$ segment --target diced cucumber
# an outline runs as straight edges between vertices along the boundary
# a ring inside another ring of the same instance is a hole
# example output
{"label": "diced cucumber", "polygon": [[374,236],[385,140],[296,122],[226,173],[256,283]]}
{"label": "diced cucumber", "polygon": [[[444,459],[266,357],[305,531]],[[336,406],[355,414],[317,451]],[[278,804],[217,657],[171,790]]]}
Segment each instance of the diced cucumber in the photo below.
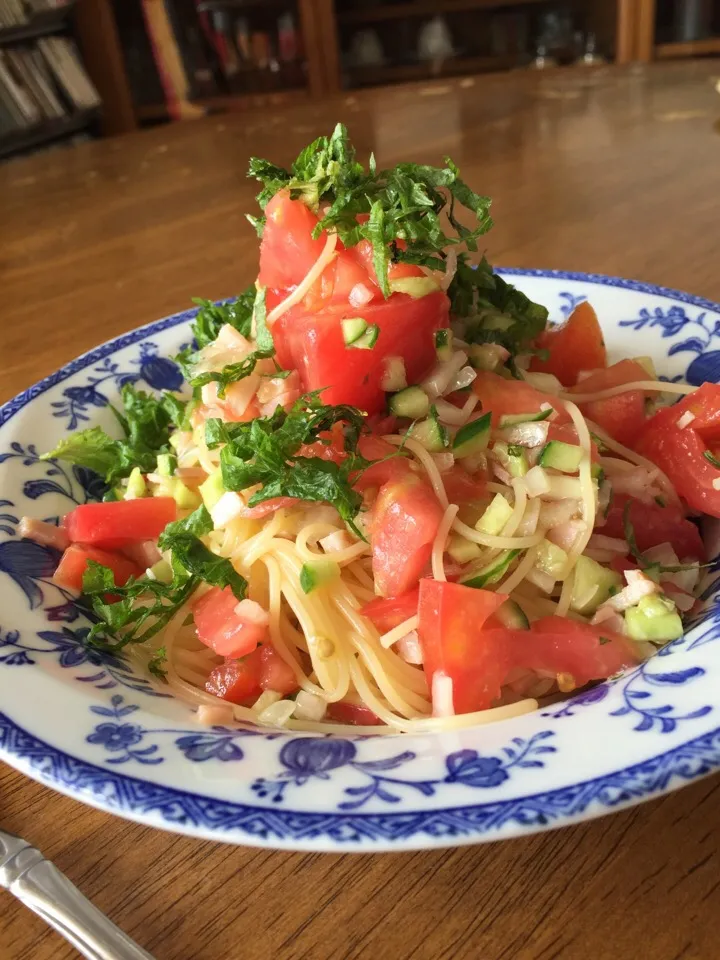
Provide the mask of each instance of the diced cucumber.
{"label": "diced cucumber", "polygon": [[388,404],[390,412],[396,416],[417,419],[428,416],[430,408],[430,402],[426,393],[418,386],[411,386],[393,395],[389,400]]}
{"label": "diced cucumber", "polygon": [[561,578],[566,568],[568,557],[566,552],[561,548],[544,538],[537,546],[535,565],[540,571],[557,580]]}
{"label": "diced cucumber", "polygon": [[452,348],[453,334],[450,329],[446,329],[437,330],[434,335],[436,351],[438,359],[442,362],[447,362],[452,357]]}
{"label": "diced cucumber", "polygon": [[308,594],[317,588],[327,584],[337,579],[340,575],[340,565],[334,561],[327,559],[319,559],[310,563],[306,563],[302,566],[300,574],[300,585],[304,593]]}
{"label": "diced cucumber", "polygon": [[499,420],[499,428],[504,429],[521,423],[530,422],[538,422],[546,420],[552,414],[553,410],[550,406],[548,409],[539,411],[536,413],[527,413],[503,415]]}
{"label": "diced cucumber", "polygon": [[656,594],[641,598],[637,606],[625,611],[625,621],[627,632],[631,639],[639,641],[666,642],[680,638],[683,633],[683,627],[681,619],[673,603],[666,597]]}
{"label": "diced cucumber", "polygon": [[172,454],[159,454],[157,457],[157,472],[159,475],[168,477],[173,475],[177,466],[177,460]]}
{"label": "diced cucumber", "polygon": [[477,419],[462,426],[455,435],[453,443],[453,453],[456,458],[464,458],[473,456],[487,449],[491,428],[491,413],[487,412]]}
{"label": "diced cucumber", "polygon": [[500,580],[507,570],[512,562],[521,551],[517,549],[503,551],[488,564],[472,573],[468,579],[461,581],[465,586],[476,588],[483,588]]}
{"label": "diced cucumber", "polygon": [[128,478],[128,482],[123,499],[128,500],[138,499],[144,497],[147,491],[146,483],[142,473],[138,467],[132,469]]}
{"label": "diced cucumber", "polygon": [[187,487],[180,479],[176,478],[172,481],[173,487],[173,496],[178,506],[182,509],[195,509],[202,503],[201,495]]}
{"label": "diced cucumber", "polygon": [[540,466],[558,470],[565,473],[576,473],[584,455],[582,447],[561,441],[549,441],[541,452],[538,462]]}
{"label": "diced cucumber", "polygon": [[503,495],[498,493],[475,525],[475,529],[479,532],[495,536],[499,535],[507,522],[512,515],[513,510],[507,500]]}
{"label": "diced cucumber", "polygon": [[223,480],[221,468],[217,468],[199,487],[198,490],[206,508],[211,511],[226,491]]}
{"label": "diced cucumber", "polygon": [[493,445],[492,451],[501,464],[511,477],[522,477],[526,475],[528,471],[528,461],[524,448],[509,447],[506,443],[499,441]]}
{"label": "diced cucumber", "polygon": [[502,365],[507,354],[507,350],[498,344],[490,343],[472,344],[467,349],[470,365],[475,369],[494,372]]}
{"label": "diced cucumber", "polygon": [[413,425],[410,431],[410,436],[419,442],[430,452],[442,452],[449,444],[449,439],[447,431],[438,420],[436,407],[431,405],[427,419]]}
{"label": "diced cucumber", "polygon": [[409,295],[414,299],[418,299],[425,296],[436,292],[440,289],[436,281],[429,277],[404,277],[389,281],[389,285],[392,293],[401,293]]}
{"label": "diced cucumber", "polygon": [[341,323],[344,341],[347,347],[353,344],[365,333],[368,328],[367,322],[361,318],[352,318],[343,320]]}
{"label": "diced cucumber", "polygon": [[622,583],[620,575],[614,571],[603,566],[591,558],[584,556],[579,556],[574,569],[571,602],[571,609],[580,614],[587,615],[594,613],[596,609],[621,587]]}
{"label": "diced cucumber", "polygon": [[515,600],[508,599],[499,607],[495,614],[502,624],[509,629],[524,630],[529,630],[530,625],[529,620],[522,608]]}
{"label": "diced cucumber", "polygon": [[476,543],[456,534],[450,536],[448,543],[447,552],[452,560],[459,564],[465,564],[477,559],[482,553],[481,547]]}
{"label": "diced cucumber", "polygon": [[372,349],[377,341],[379,334],[379,326],[376,324],[371,324],[360,337],[350,344],[349,347],[355,349]]}
{"label": "diced cucumber", "polygon": [[592,479],[597,481],[598,485],[601,484],[605,476],[604,471],[600,465],[596,463],[591,463],[591,475]]}
{"label": "diced cucumber", "polygon": [[173,570],[170,564],[165,559],[161,559],[150,568],[147,575],[151,579],[164,583],[171,583],[173,579]]}

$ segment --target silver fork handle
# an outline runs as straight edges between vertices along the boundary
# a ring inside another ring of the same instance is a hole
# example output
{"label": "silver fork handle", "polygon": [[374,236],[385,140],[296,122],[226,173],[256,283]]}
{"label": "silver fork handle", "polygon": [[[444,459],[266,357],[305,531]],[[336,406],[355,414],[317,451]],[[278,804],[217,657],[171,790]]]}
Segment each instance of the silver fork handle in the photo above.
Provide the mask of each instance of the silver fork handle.
{"label": "silver fork handle", "polygon": [[54,928],[88,960],[153,960],[152,956],[140,947],[89,901],[55,865],[45,859],[39,851],[27,845],[12,858],[12,863],[5,863],[6,877],[12,867],[13,878],[6,886],[16,897]]}

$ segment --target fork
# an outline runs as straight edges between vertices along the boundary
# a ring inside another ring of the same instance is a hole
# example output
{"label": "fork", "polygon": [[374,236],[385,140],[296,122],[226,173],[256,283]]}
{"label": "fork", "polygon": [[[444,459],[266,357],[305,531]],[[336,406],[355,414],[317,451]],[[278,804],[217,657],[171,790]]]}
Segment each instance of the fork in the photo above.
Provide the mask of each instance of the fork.
{"label": "fork", "polygon": [[0,884],[54,928],[88,960],[153,960],[150,954],[141,948],[99,910],[50,862],[35,848],[26,841],[0,829]]}

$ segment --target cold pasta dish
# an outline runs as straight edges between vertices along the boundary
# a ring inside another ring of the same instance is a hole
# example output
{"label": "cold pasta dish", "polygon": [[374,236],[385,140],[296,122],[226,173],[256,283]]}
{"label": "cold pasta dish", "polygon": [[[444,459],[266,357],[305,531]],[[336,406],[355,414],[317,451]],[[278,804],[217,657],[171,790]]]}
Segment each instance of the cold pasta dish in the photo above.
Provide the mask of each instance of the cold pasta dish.
{"label": "cold pasta dish", "polygon": [[308,145],[289,170],[252,158],[248,175],[260,181],[259,215],[248,217],[260,237],[256,283],[229,303],[198,302],[190,346],[177,358],[188,382],[184,391],[154,395],[125,384],[114,432],[94,426],[66,438],[48,455],[101,473],[108,487],[104,501],[77,506],[56,525],[25,517],[22,533],[62,551],[54,582],[77,595],[92,624],[87,643],[130,655],[208,723],[248,722],[324,732],[420,732],[480,724],[532,711],[538,702],[613,677],[683,634],[683,618],[694,608],[705,555],[697,521],[704,515],[720,516],[720,388],[662,381],[644,356],[610,362],[592,305],[582,301],[561,326],[547,326],[548,312],[503,279],[477,251],[491,224],[489,199],[472,191],[449,158],[439,168],[406,162],[386,170],[359,163],[344,126]]}

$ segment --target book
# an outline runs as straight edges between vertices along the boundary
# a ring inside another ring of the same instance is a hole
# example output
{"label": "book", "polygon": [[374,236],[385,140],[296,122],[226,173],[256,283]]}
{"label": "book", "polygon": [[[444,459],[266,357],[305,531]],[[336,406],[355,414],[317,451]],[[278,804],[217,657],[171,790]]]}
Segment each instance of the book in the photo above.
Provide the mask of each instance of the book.
{"label": "book", "polygon": [[19,78],[25,89],[31,96],[40,109],[44,118],[51,119],[58,115],[50,98],[46,97],[45,92],[38,80],[34,67],[23,49],[17,47],[6,50],[6,57],[14,72],[15,76]]}
{"label": "book", "polygon": [[217,92],[214,51],[201,26],[193,0],[164,0],[167,16],[173,31],[185,73],[189,98],[211,95]]}
{"label": "book", "polygon": [[41,121],[42,115],[40,108],[22,82],[15,74],[5,51],[0,50],[0,81],[16,104],[28,125],[30,126]]}
{"label": "book", "polygon": [[168,112],[171,119],[188,119],[205,115],[205,109],[191,103],[189,99],[189,83],[171,24],[168,18],[164,0],[142,0],[142,9],[156,65],[163,89]]}
{"label": "book", "polygon": [[48,37],[38,40],[38,47],[49,67],[71,104],[78,109],[91,109],[100,105],[101,100],[97,91],[87,75],[75,46],[67,37]]}

